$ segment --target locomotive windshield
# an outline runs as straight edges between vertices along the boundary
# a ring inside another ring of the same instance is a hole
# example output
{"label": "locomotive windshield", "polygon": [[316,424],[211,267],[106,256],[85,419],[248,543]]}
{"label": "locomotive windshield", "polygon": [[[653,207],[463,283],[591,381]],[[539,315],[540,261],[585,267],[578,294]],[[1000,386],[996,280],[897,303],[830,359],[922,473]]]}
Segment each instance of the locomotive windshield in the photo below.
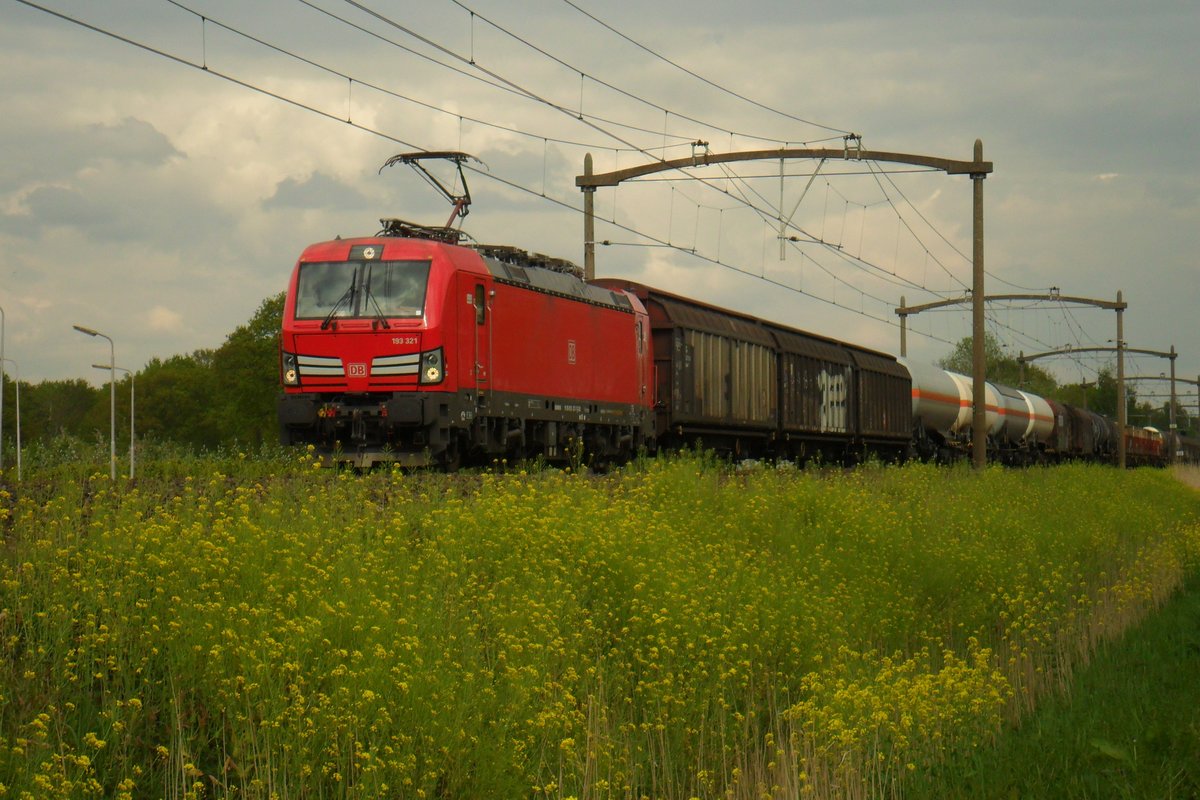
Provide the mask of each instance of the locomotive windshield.
{"label": "locomotive windshield", "polygon": [[422,317],[430,262],[426,261],[315,262],[300,265],[295,311],[295,319],[406,317]]}

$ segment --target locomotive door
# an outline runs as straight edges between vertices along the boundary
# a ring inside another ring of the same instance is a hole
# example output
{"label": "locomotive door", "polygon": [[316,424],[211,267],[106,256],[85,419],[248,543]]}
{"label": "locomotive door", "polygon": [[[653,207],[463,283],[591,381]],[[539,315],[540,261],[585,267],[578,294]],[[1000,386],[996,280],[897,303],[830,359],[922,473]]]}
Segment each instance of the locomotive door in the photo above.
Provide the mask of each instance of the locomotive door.
{"label": "locomotive door", "polygon": [[648,379],[646,372],[646,360],[645,353],[648,337],[643,322],[640,318],[635,322],[637,377],[639,392],[639,400],[643,405],[647,403]]}
{"label": "locomotive door", "polygon": [[465,304],[460,326],[460,350],[463,360],[471,362],[464,373],[464,387],[482,391],[490,388],[491,378],[491,294],[483,281],[476,275],[460,275],[459,294],[464,300]]}

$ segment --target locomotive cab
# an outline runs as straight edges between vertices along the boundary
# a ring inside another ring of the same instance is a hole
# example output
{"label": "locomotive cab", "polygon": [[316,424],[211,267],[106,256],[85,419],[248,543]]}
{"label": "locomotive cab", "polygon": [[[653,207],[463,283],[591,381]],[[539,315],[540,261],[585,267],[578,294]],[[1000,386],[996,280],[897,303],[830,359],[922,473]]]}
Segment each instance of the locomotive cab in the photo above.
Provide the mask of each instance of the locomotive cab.
{"label": "locomotive cab", "polygon": [[416,240],[382,239],[338,240],[308,247],[296,265],[285,301],[281,355],[281,382],[284,393],[279,402],[281,440],[286,444],[312,444],[327,454],[369,465],[373,460],[426,461],[425,451],[444,458],[450,444],[445,424],[457,387],[455,376],[447,375],[447,335],[454,332],[453,306],[447,302],[451,283],[458,270],[442,245]]}

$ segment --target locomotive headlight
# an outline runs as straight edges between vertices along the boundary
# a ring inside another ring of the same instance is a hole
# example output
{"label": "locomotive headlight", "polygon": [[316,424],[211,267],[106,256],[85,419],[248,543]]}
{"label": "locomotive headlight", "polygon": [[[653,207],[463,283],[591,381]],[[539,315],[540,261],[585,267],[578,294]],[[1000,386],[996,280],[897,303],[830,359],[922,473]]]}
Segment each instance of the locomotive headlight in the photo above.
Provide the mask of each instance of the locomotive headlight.
{"label": "locomotive headlight", "polygon": [[440,348],[422,353],[419,382],[423,384],[433,384],[440,383],[444,377],[443,350]]}
{"label": "locomotive headlight", "polygon": [[284,385],[289,386],[294,386],[299,385],[299,376],[297,366],[297,360],[295,354],[284,352],[282,355],[282,380]]}

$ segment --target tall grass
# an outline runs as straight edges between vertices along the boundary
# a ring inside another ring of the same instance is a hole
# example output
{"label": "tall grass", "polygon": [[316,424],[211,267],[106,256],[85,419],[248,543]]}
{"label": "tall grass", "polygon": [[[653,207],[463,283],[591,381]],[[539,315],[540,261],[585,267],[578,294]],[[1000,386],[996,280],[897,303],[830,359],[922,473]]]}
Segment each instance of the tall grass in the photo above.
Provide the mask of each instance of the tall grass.
{"label": "tall grass", "polygon": [[737,473],[699,457],[641,463],[602,480],[555,472],[447,476],[380,472],[360,476],[317,469],[311,458],[246,459],[230,456],[165,462],[131,484],[96,474],[58,473],[4,491],[0,513],[6,540],[0,574],[0,796],[65,797],[846,797],[896,795],[949,754],[980,747],[1088,658],[1096,642],[1138,620],[1172,591],[1200,555],[1200,502],[1163,472],[1074,467],[1026,472],[872,468],[826,476],[766,467]]}

